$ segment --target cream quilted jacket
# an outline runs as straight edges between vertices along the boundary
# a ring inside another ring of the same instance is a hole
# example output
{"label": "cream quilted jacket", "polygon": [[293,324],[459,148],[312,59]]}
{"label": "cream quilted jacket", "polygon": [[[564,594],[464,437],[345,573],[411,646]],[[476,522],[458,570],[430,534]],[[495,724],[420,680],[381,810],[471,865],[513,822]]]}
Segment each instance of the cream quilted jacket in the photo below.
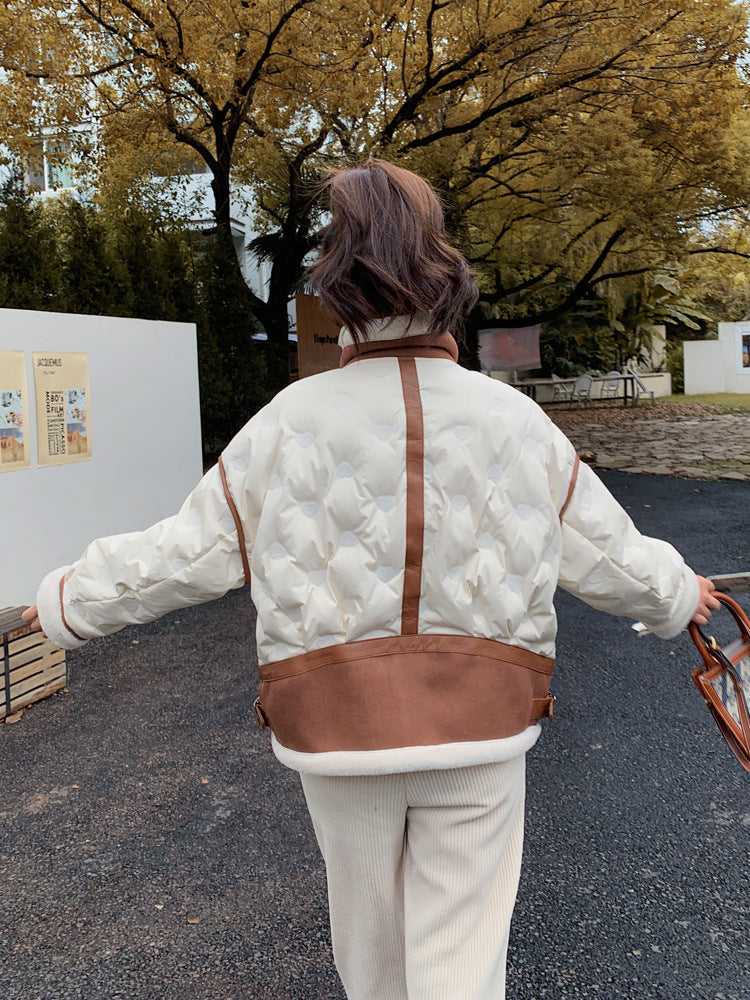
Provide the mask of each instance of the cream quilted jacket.
{"label": "cream quilted jacket", "polygon": [[262,682],[258,718],[270,730],[278,759],[298,770],[328,774],[372,773],[465,765],[506,759],[531,747],[539,733],[538,718],[551,713],[547,691],[557,630],[552,598],[558,585],[605,612],[639,618],[661,637],[673,637],[687,625],[698,600],[697,578],[670,544],[643,536],[542,410],[515,389],[455,364],[451,338],[429,348],[413,325],[397,343],[398,326],[375,332],[369,351],[340,369],[299,381],[282,392],[241,430],[175,515],[143,531],[92,541],[78,561],[45,577],[37,598],[43,629],[65,649],[182,607],[211,600],[248,582],[257,611],[257,647]]}

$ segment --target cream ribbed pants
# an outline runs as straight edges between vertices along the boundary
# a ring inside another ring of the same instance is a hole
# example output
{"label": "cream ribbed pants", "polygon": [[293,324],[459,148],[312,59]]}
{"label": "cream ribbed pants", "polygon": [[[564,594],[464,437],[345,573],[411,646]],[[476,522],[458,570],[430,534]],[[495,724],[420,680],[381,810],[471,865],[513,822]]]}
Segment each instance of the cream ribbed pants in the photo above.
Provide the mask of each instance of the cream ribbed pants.
{"label": "cream ribbed pants", "polygon": [[338,777],[301,775],[305,796],[326,866],[334,958],[349,1000],[503,1000],[509,927],[519,880],[523,839],[525,755],[506,762],[464,768],[372,776]]}

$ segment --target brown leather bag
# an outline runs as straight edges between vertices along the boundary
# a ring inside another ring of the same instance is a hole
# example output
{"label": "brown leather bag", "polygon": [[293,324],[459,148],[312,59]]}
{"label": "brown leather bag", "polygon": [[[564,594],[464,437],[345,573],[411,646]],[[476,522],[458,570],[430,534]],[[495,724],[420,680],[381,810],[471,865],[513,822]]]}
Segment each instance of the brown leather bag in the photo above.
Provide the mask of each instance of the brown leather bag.
{"label": "brown leather bag", "polygon": [[735,755],[745,769],[750,772],[750,711],[748,707],[748,697],[750,693],[750,621],[741,607],[731,598],[717,590],[714,595],[730,612],[739,628],[739,638],[721,648],[714,638],[705,635],[699,626],[693,623],[689,624],[689,632],[702,656],[703,663],[693,671],[692,677],[714,717],[724,738]]}

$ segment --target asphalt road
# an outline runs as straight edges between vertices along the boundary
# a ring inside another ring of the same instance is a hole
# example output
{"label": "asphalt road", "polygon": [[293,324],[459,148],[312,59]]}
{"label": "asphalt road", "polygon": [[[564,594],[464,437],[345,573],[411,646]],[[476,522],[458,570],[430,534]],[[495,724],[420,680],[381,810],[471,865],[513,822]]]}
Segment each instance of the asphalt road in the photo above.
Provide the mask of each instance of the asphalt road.
{"label": "asphalt road", "polygon": [[[344,1000],[329,951],[324,875],[296,775],[277,764],[250,715],[256,682],[252,607],[246,592],[235,592],[219,602],[173,615],[140,630],[129,629],[70,655],[70,692],[47,700],[0,730],[0,970],[4,1000]],[[525,862],[509,957],[509,1000],[657,1000],[746,1000],[750,993],[750,780],[724,747],[688,675],[698,656],[686,635],[670,642],[636,637],[625,620],[608,617],[561,593],[555,718],[530,756]],[[750,485],[607,474],[603,477],[642,530],[676,543],[696,569],[705,573],[750,570]]]}

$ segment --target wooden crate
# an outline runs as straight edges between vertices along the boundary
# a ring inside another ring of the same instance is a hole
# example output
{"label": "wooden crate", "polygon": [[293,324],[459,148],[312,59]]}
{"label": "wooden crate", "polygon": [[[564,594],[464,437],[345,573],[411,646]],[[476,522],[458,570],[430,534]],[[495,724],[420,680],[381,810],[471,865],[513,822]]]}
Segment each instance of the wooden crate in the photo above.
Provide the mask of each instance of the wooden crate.
{"label": "wooden crate", "polygon": [[0,609],[0,661],[3,666],[2,688],[0,692],[0,719],[63,688],[67,682],[67,667],[65,659],[65,652],[40,633],[31,631],[30,627],[20,617],[24,607]]}

